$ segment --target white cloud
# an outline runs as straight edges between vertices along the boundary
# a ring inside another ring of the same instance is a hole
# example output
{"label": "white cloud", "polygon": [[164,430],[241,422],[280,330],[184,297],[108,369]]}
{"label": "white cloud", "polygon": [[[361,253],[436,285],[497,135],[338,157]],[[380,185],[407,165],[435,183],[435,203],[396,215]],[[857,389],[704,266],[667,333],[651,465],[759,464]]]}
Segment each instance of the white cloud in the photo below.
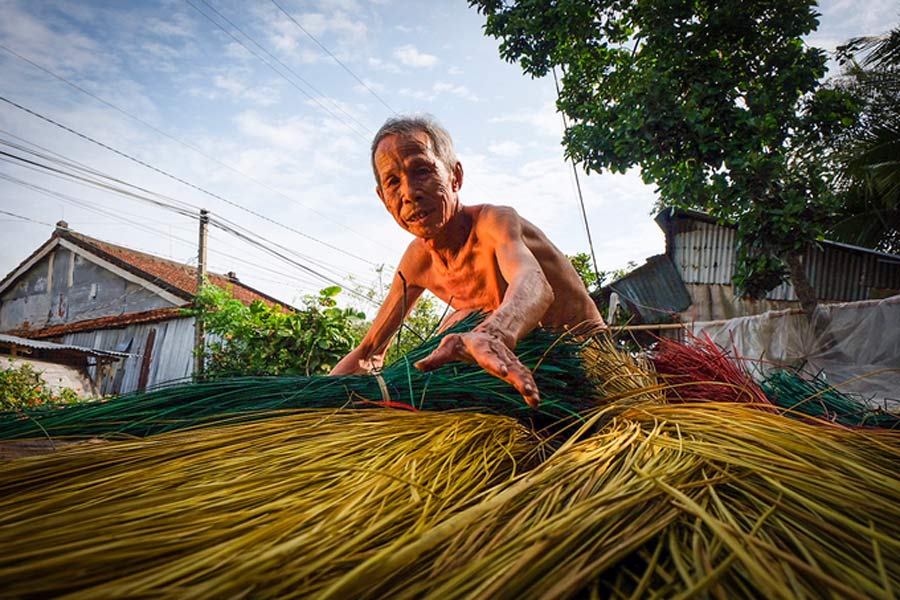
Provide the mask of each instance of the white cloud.
{"label": "white cloud", "polygon": [[149,32],[164,36],[181,37],[188,37],[194,34],[190,21],[184,13],[176,12],[165,19],[153,18],[147,19],[144,24],[144,29]]}
{"label": "white cloud", "polygon": [[471,102],[477,102],[479,98],[465,86],[452,84],[444,82],[435,82],[430,89],[422,89],[402,88],[396,93],[419,100],[428,101],[432,101],[441,96],[448,95],[452,95]]}
{"label": "white cloud", "polygon": [[488,145],[488,151],[499,156],[508,157],[514,157],[520,155],[523,147],[516,142],[508,141],[503,142],[496,142]]}
{"label": "white cloud", "polygon": [[255,111],[245,111],[240,113],[235,117],[235,121],[240,131],[246,135],[263,141],[266,145],[280,147],[294,151],[310,149],[317,134],[316,128],[306,120],[296,117],[279,121],[273,120],[268,120]]}
{"label": "white cloud", "polygon": [[220,95],[217,91],[225,92],[225,96],[235,100],[245,100],[261,106],[270,106],[280,101],[280,96],[276,90],[268,86],[251,86],[244,82],[236,74],[215,74],[212,81],[214,89],[193,88],[188,92],[194,96],[207,98],[211,100],[219,99]]}
{"label": "white cloud", "polygon": [[419,68],[429,68],[438,63],[438,58],[433,55],[420,52],[413,44],[408,44],[403,46],[399,47],[394,50],[394,56],[403,64],[407,66]]}
{"label": "white cloud", "polygon": [[369,90],[380,92],[385,90],[385,86],[378,82],[371,80],[367,78],[362,78],[365,85],[360,84],[354,85],[354,90],[360,93],[369,93]]}
{"label": "white cloud", "polygon": [[367,62],[371,68],[388,72],[395,73],[401,72],[400,71],[399,67],[395,64],[391,62],[385,62],[378,58],[373,57],[369,57]]}
{"label": "white cloud", "polygon": [[523,110],[510,114],[491,118],[489,122],[496,123],[519,123],[529,125],[533,127],[535,131],[544,135],[560,138],[563,132],[561,118],[557,112],[554,102],[551,101],[546,103],[537,110],[529,109]]}
{"label": "white cloud", "polygon": [[464,71],[460,68],[456,66],[452,66],[447,71],[449,75],[454,76],[462,75]]}

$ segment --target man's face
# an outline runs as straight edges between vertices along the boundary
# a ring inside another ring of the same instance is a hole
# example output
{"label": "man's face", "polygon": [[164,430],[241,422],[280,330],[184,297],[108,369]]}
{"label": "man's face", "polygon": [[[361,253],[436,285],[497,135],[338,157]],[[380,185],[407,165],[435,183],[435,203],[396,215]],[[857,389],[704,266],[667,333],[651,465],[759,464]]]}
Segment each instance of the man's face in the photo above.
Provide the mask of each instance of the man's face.
{"label": "man's face", "polygon": [[419,131],[408,135],[390,135],[381,140],[376,150],[374,160],[381,184],[375,189],[386,208],[402,228],[420,238],[432,238],[442,229],[459,207],[457,193],[462,183],[462,169],[458,162],[451,170],[436,156],[430,137],[424,132]]}

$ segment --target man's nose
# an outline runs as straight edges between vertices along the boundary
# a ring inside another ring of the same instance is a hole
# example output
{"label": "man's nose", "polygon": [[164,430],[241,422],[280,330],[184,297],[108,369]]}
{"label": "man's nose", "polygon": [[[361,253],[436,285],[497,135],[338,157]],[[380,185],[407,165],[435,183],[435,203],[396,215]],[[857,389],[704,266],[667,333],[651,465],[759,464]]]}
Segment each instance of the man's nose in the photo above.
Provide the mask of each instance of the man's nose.
{"label": "man's nose", "polygon": [[404,178],[401,183],[401,196],[404,203],[411,203],[416,200],[417,194],[417,189],[409,179]]}

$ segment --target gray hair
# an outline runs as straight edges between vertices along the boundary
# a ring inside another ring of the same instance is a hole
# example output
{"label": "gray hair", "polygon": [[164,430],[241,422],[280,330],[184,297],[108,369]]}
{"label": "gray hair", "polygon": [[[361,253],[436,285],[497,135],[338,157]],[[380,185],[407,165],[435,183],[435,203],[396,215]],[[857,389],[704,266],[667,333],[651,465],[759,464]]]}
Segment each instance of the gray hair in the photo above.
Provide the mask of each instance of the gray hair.
{"label": "gray hair", "polygon": [[381,183],[375,162],[375,153],[380,142],[389,135],[408,135],[420,131],[426,133],[431,140],[437,158],[443,162],[448,169],[452,171],[457,162],[452,139],[447,131],[429,114],[389,117],[376,134],[371,145],[371,159],[373,171],[377,185],[381,186]]}

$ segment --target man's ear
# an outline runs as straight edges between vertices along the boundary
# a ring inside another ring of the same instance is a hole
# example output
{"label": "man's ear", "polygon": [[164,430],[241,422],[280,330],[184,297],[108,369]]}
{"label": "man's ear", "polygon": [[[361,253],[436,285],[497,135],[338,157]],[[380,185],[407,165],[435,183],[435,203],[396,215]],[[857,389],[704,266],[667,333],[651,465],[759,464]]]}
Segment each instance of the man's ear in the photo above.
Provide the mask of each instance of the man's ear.
{"label": "man's ear", "polygon": [[461,163],[457,161],[453,169],[452,174],[452,189],[454,192],[458,192],[462,186],[463,180],[463,169]]}
{"label": "man's ear", "polygon": [[376,185],[375,189],[376,193],[381,200],[384,205],[386,206],[386,202],[383,191],[381,185]]}

